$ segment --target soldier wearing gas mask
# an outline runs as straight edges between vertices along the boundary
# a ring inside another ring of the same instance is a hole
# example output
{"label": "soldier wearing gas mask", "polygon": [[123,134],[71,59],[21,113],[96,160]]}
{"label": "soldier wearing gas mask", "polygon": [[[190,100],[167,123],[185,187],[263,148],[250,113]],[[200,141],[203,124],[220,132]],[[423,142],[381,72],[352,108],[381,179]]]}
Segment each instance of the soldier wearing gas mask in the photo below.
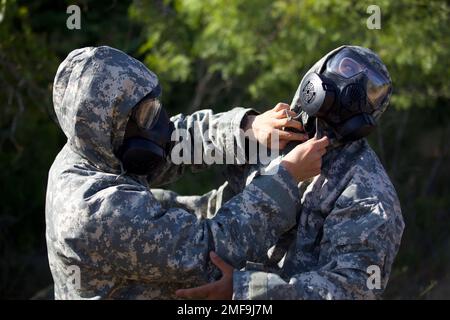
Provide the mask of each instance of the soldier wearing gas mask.
{"label": "soldier wearing gas mask", "polygon": [[[218,264],[224,273],[224,277],[219,281],[203,286],[179,291],[179,296],[192,298],[279,299],[379,299],[387,285],[392,266],[400,245],[404,224],[396,192],[379,159],[364,138],[373,130],[378,120],[388,105],[391,92],[391,81],[386,68],[378,56],[369,49],[355,46],[343,46],[332,51],[319,60],[303,77],[291,105],[291,109],[297,113],[309,135],[327,135],[331,139],[328,151],[323,158],[321,173],[312,180],[300,182],[298,188],[301,205],[297,215],[297,226],[281,236],[276,245],[269,250],[264,263],[248,263],[245,269],[237,270],[219,260]],[[244,185],[239,175],[229,178],[228,185],[233,186],[235,192],[239,192]]]}
{"label": "soldier wearing gas mask", "polygon": [[[374,53],[364,48],[352,46],[344,46],[333,51],[316,63],[306,74],[302,80],[295,95],[291,108],[300,114],[302,122],[310,135],[315,134],[317,129],[323,129],[330,138],[342,143],[355,141],[368,135],[376,126],[376,122],[387,108],[392,89],[390,77],[385,67]],[[320,127],[316,129],[316,122]]]}
{"label": "soldier wearing gas mask", "polygon": [[[242,267],[248,259],[252,260],[260,258],[280,235],[295,225],[295,216],[299,205],[296,183],[320,172],[320,160],[328,143],[326,139],[317,142],[312,139],[289,153],[291,158],[280,165],[277,173],[270,176],[257,176],[238,194],[215,210],[215,216],[210,219],[199,219],[194,213],[199,204],[192,201],[179,201],[171,206],[165,206],[164,199],[151,191],[149,181],[156,184],[173,181],[194,164],[174,165],[170,160],[171,134],[174,129],[184,129],[195,134],[194,127],[201,128],[197,133],[204,150],[218,147],[236,157],[235,145],[241,126],[251,110],[239,108],[217,115],[210,110],[203,110],[187,116],[179,115],[170,119],[160,102],[161,90],[157,76],[141,63],[117,49],[104,46],[78,49],[71,52],[58,68],[53,87],[53,102],[59,125],[67,138],[67,142],[56,158],[49,172],[46,203],[46,233],[49,262],[55,285],[55,299],[129,299],[174,298],[176,288],[197,285],[214,278],[218,272],[210,262],[209,253],[214,251],[236,267]],[[272,112],[280,118],[271,122],[276,125],[300,127],[299,123],[282,119],[283,113],[281,109]],[[207,137],[207,130],[216,129],[216,138]],[[291,134],[288,139],[305,140],[299,135]]]}

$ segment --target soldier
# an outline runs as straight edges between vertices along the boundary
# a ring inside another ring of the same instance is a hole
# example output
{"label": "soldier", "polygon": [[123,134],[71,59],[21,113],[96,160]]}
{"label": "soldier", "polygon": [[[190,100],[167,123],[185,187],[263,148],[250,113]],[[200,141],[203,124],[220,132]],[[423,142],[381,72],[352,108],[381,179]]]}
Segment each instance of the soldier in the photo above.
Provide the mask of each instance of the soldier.
{"label": "soldier", "polygon": [[[199,111],[190,116],[178,115],[170,120],[159,102],[160,90],[157,77],[142,64],[119,50],[108,47],[90,47],[72,51],[59,67],[54,81],[53,100],[58,121],[67,138],[67,142],[56,158],[49,172],[46,205],[46,233],[49,262],[55,285],[55,299],[128,299],[173,298],[176,287],[195,286],[216,278],[218,270],[209,262],[209,251],[215,251],[237,268],[242,268],[246,260],[257,260],[285,232],[295,225],[295,217],[299,205],[297,183],[319,173],[322,156],[328,143],[327,139],[312,139],[288,153],[273,176],[256,174],[241,192],[222,205],[213,219],[199,219],[184,205],[166,208],[149,189],[150,183],[167,182],[181,175],[190,165],[174,165],[170,160],[171,134],[174,129],[185,129],[200,138],[205,150],[213,148],[224,149],[226,154],[236,158],[235,147],[241,126],[253,128],[254,139],[264,140],[268,135],[259,134],[257,129],[289,127],[301,129],[299,122],[286,117],[294,112],[285,110],[289,106],[279,105],[256,120],[256,116],[248,117],[250,110],[241,108],[215,115],[209,110]],[[289,140],[305,140],[304,133],[279,134],[284,143]],[[207,136],[208,129],[215,129],[215,137]],[[237,139],[225,139],[230,136]]]}
{"label": "soldier", "polygon": [[[223,276],[219,281],[195,288],[178,290],[178,296],[187,298],[282,299],[375,299],[380,297],[387,285],[393,262],[398,251],[404,226],[399,202],[395,190],[379,160],[364,138],[374,127],[381,115],[387,108],[391,92],[391,80],[386,68],[377,55],[368,49],[355,46],[343,46],[332,51],[317,62],[306,74],[300,84],[291,106],[296,111],[302,110],[299,115],[307,132],[318,135],[325,134],[330,138],[330,145],[323,159],[321,174],[310,181],[304,181],[298,184],[301,202],[297,226],[282,236],[274,247],[269,250],[265,263],[248,263],[245,269],[237,270],[215,255],[212,261],[222,270]],[[227,186],[234,186],[235,191],[241,190],[244,184],[237,174],[229,178]]]}

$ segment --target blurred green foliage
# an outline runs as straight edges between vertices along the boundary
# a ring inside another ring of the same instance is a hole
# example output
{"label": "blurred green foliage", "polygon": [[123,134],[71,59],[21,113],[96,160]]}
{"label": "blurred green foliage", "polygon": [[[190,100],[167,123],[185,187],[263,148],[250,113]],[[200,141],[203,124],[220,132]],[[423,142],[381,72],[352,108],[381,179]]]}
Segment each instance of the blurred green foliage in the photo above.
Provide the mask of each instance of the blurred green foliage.
{"label": "blurred green foliage", "polygon": [[448,99],[450,95],[449,85],[450,67],[447,53],[449,45],[448,5],[444,2],[422,1],[376,1],[382,11],[382,30],[370,30],[366,27],[367,7],[374,1],[334,1],[330,0],[298,1],[247,0],[213,1],[192,0],[188,1],[136,1],[131,8],[131,15],[147,27],[147,39],[138,52],[145,54],[144,60],[166,83],[192,81],[203,86],[194,94],[206,96],[193,101],[192,110],[204,102],[217,102],[217,94],[237,90],[244,102],[265,104],[269,101],[289,100],[302,74],[323,54],[340,45],[349,43],[369,47],[378,53],[389,67],[396,89],[393,104],[400,108],[435,105],[438,98]]}
{"label": "blurred green foliage", "polygon": [[[51,85],[58,65],[72,49],[92,45],[109,45],[123,50],[145,62],[149,68],[157,73],[163,85],[163,101],[170,113],[190,113],[200,108],[212,108],[219,112],[237,106],[250,106],[262,111],[280,101],[290,102],[300,79],[308,68],[328,51],[343,44],[365,45],[377,52],[388,67],[394,82],[394,93],[391,106],[370,141],[386,168],[400,196],[406,225],[402,246],[386,294],[386,298],[449,298],[450,278],[450,192],[449,143],[450,132],[449,43],[449,6],[446,1],[421,1],[243,0],[210,0],[60,1],[40,0],[34,1],[0,0],[0,15],[4,8],[4,16],[0,24],[0,162],[1,166],[0,265],[0,296],[7,298],[27,298],[51,282],[45,255],[45,228],[44,213],[47,170],[66,139],[52,120]],[[184,194],[205,192],[221,183],[220,169],[194,175],[190,174],[170,187]],[[66,25],[66,7],[77,3],[81,9],[81,30],[67,30]],[[366,25],[369,4],[377,4],[381,9],[381,30],[369,30]]]}

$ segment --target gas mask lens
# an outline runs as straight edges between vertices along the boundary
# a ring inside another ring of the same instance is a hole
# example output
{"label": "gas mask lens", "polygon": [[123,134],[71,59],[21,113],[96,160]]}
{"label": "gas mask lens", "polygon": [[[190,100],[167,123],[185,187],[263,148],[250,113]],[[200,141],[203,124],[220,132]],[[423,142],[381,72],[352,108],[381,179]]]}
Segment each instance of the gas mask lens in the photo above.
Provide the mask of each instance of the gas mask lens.
{"label": "gas mask lens", "polygon": [[346,78],[350,78],[361,72],[365,71],[364,66],[361,65],[351,58],[347,57],[346,57],[341,60],[340,61],[337,67],[337,73],[342,76]]}
{"label": "gas mask lens", "polygon": [[365,74],[367,78],[367,97],[373,105],[378,106],[389,92],[390,82],[383,74],[372,68],[370,64],[357,54],[349,50],[343,49],[328,61],[326,66],[326,70],[347,79],[351,78],[361,73]]}
{"label": "gas mask lens", "polygon": [[368,74],[367,91],[367,95],[369,99],[374,106],[379,106],[389,92],[390,87],[390,83],[388,79],[381,75],[377,72],[376,73],[369,70]]}
{"label": "gas mask lens", "polygon": [[132,113],[132,117],[137,125],[142,129],[146,130],[151,129],[158,117],[162,106],[159,98],[147,98],[140,102],[134,109]]}
{"label": "gas mask lens", "polygon": [[362,72],[367,72],[367,68],[365,63],[358,58],[354,53],[348,50],[344,49],[339,52],[328,61],[326,67],[328,72],[334,73],[347,79],[353,77],[358,74]]}

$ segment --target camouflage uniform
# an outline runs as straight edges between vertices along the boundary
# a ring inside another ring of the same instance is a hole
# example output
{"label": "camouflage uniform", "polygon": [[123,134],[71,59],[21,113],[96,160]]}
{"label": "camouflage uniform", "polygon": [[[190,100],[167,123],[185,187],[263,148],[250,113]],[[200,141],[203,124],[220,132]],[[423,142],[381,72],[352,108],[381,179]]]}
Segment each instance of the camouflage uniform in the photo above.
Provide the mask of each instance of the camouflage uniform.
{"label": "camouflage uniform", "polygon": [[[301,205],[298,214],[298,224],[280,237],[276,245],[269,249],[265,256],[252,261],[247,261],[244,269],[234,271],[233,299],[375,299],[380,297],[386,287],[393,262],[398,250],[404,226],[399,202],[395,190],[378,158],[364,138],[351,143],[339,146],[333,146],[324,157],[321,174],[310,181],[301,182],[298,186]],[[247,175],[252,175],[254,167],[244,166],[227,169],[227,183],[218,189],[201,196],[183,197],[169,191],[158,190],[154,193],[168,206],[180,203],[196,209],[197,215],[212,217],[216,208],[220,208],[220,203],[225,201],[245,188]],[[380,289],[370,290],[367,285],[368,277],[367,268],[372,265],[378,266],[380,270]]]}
{"label": "camouflage uniform", "polygon": [[[331,149],[323,158],[322,173],[311,181],[301,182],[299,186],[301,201],[301,208],[298,213],[298,225],[280,238],[277,244],[268,253],[266,262],[260,264],[248,264],[246,270],[234,271],[234,299],[372,299],[380,297],[386,287],[393,262],[398,250],[404,226],[399,203],[395,190],[377,157],[364,138],[355,142]],[[381,273],[381,288],[370,290],[367,285],[369,275],[367,268],[372,265],[379,266]]]}
{"label": "camouflage uniform", "polygon": [[[166,207],[167,201],[160,203],[149,189],[149,181],[169,181],[180,175],[188,166],[174,166],[168,161],[158,173],[148,178],[123,174],[120,163],[113,153],[121,144],[132,107],[156,86],[158,78],[141,63],[118,50],[107,47],[74,50],[60,66],[55,77],[53,99],[58,121],[68,140],[56,158],[49,172],[46,205],[46,233],[49,262],[55,285],[55,298],[60,299],[85,299],[114,298],[124,299],[173,298],[175,289],[198,285],[216,278],[218,273],[207,257],[212,249],[237,268],[244,267],[246,260],[258,260],[281,235],[295,225],[295,214],[299,208],[298,190],[291,176],[282,168],[273,176],[256,175],[243,191],[219,207],[213,219],[198,219],[189,206],[180,202],[180,207]],[[237,134],[242,119],[249,110],[238,108],[229,112],[215,115],[209,110],[200,111],[190,116],[179,115],[173,118],[176,127],[191,130],[197,125],[201,136],[208,128],[216,128],[216,137],[204,139],[204,148],[224,147],[227,152],[233,152],[235,140],[227,141],[224,137]]]}
{"label": "camouflage uniform", "polygon": [[[398,251],[404,226],[400,205],[395,190],[378,158],[365,139],[343,145],[335,139],[323,159],[321,174],[313,179],[299,184],[301,207],[298,213],[298,225],[280,238],[277,244],[269,250],[266,261],[261,264],[248,263],[248,267],[244,270],[234,272],[234,299],[372,299],[379,298],[386,287],[394,259]],[[386,68],[377,55],[367,49],[359,47],[350,47],[369,60],[372,65],[389,78]],[[369,266],[378,266],[380,271],[380,288],[369,288],[367,284],[376,285],[369,277],[368,270]],[[310,71],[321,72],[328,57],[346,46],[343,46],[331,52],[316,63]],[[377,120],[387,107],[389,97],[373,115]],[[332,136],[323,122],[319,122],[318,134]],[[236,193],[244,186],[238,176],[234,176]],[[298,91],[291,104],[292,108],[298,103]],[[303,122],[315,120],[304,115],[302,117]]]}

